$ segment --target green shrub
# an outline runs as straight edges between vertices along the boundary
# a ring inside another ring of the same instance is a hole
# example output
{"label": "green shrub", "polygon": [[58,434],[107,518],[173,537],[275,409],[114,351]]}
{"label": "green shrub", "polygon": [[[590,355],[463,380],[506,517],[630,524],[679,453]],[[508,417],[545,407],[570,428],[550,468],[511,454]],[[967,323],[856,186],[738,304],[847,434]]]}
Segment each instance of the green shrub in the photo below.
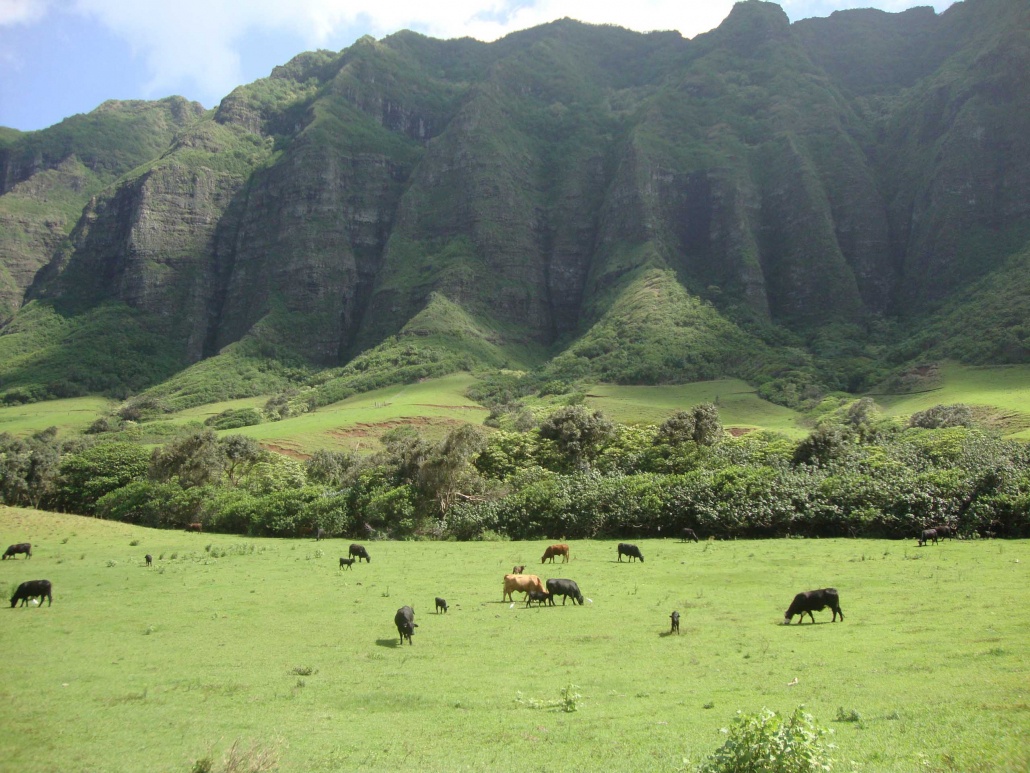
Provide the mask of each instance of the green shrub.
{"label": "green shrub", "polygon": [[833,746],[824,742],[824,737],[831,732],[815,725],[812,717],[799,705],[787,719],[766,708],[755,714],[738,713],[731,727],[723,731],[727,736],[726,742],[698,767],[698,773],[809,773],[832,770],[833,762],[827,751]]}

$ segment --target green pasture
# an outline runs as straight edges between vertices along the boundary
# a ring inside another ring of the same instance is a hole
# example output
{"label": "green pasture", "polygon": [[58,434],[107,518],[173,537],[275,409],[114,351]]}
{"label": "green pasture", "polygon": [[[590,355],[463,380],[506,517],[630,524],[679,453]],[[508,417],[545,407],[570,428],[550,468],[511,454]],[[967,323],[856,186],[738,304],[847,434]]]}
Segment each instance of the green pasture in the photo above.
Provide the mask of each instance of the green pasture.
{"label": "green pasture", "polygon": [[990,421],[1006,436],[1030,440],[1030,365],[975,367],[947,361],[940,368],[941,382],[939,387],[922,393],[897,396],[878,395],[873,398],[891,416],[907,416],[939,404],[964,403],[982,410]]}
{"label": "green pasture", "polygon": [[29,435],[54,426],[65,432],[81,432],[116,404],[112,401],[101,397],[78,397],[51,401],[0,407],[0,433],[5,432],[18,436]]}
{"label": "green pasture", "polygon": [[794,437],[804,437],[811,429],[803,424],[801,415],[788,408],[774,404],[760,398],[746,382],[735,379],[721,379],[684,385],[644,386],[595,385],[588,388],[587,401],[591,408],[599,409],[616,421],[626,424],[659,424],[673,413],[703,403],[713,403],[717,405],[722,423],[728,428],[773,430]]}
{"label": "green pasture", "polygon": [[[281,771],[398,770],[685,770],[719,746],[735,711],[767,707],[784,713],[803,703],[820,724],[833,728],[839,771],[1026,771],[1030,765],[1030,541],[951,541],[918,549],[914,541],[788,540],[681,543],[674,540],[639,540],[646,563],[617,563],[614,541],[572,541],[570,564],[540,567],[545,542],[368,542],[372,563],[340,570],[350,539],[280,540],[150,530],[75,516],[0,507],[0,531],[9,542],[32,541],[34,556],[0,562],[5,589],[27,579],[51,579],[54,606],[3,610],[4,678],[0,683],[0,768],[22,771],[188,771],[208,757],[215,771],[232,743],[276,754]],[[517,563],[543,576],[575,578],[591,603],[532,609],[501,600],[502,575]],[[779,625],[795,591],[837,586],[846,620],[831,624],[829,612],[816,613],[817,624]],[[399,646],[392,615],[405,603],[414,606],[418,626],[413,645]],[[561,690],[570,686],[574,712],[557,709]],[[681,612],[681,635],[668,635],[668,615]],[[438,594],[451,604],[448,614],[433,614]],[[154,555],[155,567],[144,568],[144,553]]]}
{"label": "green pasture", "polygon": [[294,455],[308,454],[320,448],[366,450],[379,448],[378,438],[385,432],[402,425],[413,425],[429,438],[441,438],[454,428],[464,423],[480,424],[489,411],[463,395],[475,378],[463,373],[408,385],[392,386],[361,394],[311,412],[274,422],[270,422],[231,431],[252,437],[271,449]]}

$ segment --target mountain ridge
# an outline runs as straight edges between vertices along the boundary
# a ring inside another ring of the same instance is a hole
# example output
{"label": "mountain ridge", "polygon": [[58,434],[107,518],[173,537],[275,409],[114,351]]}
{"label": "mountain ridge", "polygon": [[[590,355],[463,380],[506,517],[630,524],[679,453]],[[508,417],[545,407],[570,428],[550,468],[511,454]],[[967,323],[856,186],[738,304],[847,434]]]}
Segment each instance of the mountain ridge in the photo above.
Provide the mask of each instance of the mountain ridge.
{"label": "mountain ridge", "polygon": [[[1030,240],[1030,94],[1019,74],[1030,68],[1030,10],[1015,0],[967,0],[940,14],[919,7],[896,15],[862,9],[791,24],[779,5],[746,0],[717,29],[688,41],[669,31],[644,34],[563,19],[486,44],[468,39],[439,41],[411,32],[360,40],[343,52],[304,52],[259,81],[238,87],[210,112],[175,97],[156,103],[112,103],[39,132],[0,135],[0,341],[0,395],[29,400],[97,389],[128,395],[173,376],[188,396],[192,364],[208,361],[192,399],[210,398],[213,366],[285,374],[271,379],[225,378],[231,392],[333,382],[363,353],[432,344],[434,368],[517,367],[629,383],[735,376],[762,383],[856,390],[933,348],[914,344],[936,317],[978,319],[954,308],[961,298],[982,305],[984,295],[968,289],[1010,264]],[[1009,362],[1030,356],[1023,328],[995,319],[993,328],[959,330],[954,335],[997,339]],[[106,349],[116,362],[124,351],[126,378],[90,378],[73,368],[75,349]],[[123,151],[105,122],[142,134]],[[690,319],[690,335],[662,337],[662,324]],[[100,317],[136,320],[119,333],[94,323]],[[385,372],[419,356],[382,356]],[[655,308],[626,301],[650,287]],[[617,357],[618,330],[639,336]],[[440,335],[444,319],[476,334]],[[52,344],[10,363],[36,339]],[[431,308],[432,325],[408,324]],[[40,321],[60,317],[64,334]]]}

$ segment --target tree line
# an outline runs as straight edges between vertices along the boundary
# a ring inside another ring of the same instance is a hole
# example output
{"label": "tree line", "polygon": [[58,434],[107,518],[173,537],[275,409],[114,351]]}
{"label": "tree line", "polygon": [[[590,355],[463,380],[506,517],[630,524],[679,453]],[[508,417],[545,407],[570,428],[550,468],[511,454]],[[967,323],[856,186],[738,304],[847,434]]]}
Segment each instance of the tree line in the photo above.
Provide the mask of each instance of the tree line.
{"label": "tree line", "polygon": [[915,536],[925,526],[948,523],[967,535],[1030,536],[1030,455],[1026,446],[976,427],[964,406],[937,406],[903,423],[878,417],[869,400],[860,400],[830,415],[800,442],[763,430],[732,438],[723,431],[716,406],[702,405],[675,414],[659,425],[623,426],[581,405],[564,406],[532,428],[492,431],[465,424],[434,442],[405,426],[384,434],[379,452],[365,456],[323,449],[302,461],[262,450],[253,438],[193,428],[153,451],[135,443],[88,435],[62,440],[53,428],[24,439],[0,433],[0,497],[5,504],[84,514],[157,528],[177,528],[200,521],[206,530],[266,536],[303,536],[321,528],[330,534],[358,538],[508,539],[677,536],[684,527],[715,538],[801,536],[898,538]]}

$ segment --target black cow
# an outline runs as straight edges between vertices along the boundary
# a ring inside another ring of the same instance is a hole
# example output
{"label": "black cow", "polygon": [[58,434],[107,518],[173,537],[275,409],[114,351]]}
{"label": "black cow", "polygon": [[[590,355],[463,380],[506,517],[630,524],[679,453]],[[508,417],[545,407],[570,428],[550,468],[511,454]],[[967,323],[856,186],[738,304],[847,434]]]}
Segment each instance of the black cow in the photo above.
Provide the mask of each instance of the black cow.
{"label": "black cow", "polygon": [[529,590],[527,593],[526,607],[530,606],[532,602],[536,601],[540,606],[549,601],[553,606],[553,601],[551,598],[550,594],[544,591],[534,590]]}
{"label": "black cow", "polygon": [[565,605],[567,597],[572,597],[574,601],[574,606],[577,601],[580,605],[584,604],[583,596],[575,581],[567,579],[547,579],[546,584],[547,590],[551,600],[550,604],[554,605],[554,598],[558,595],[563,596],[563,605]]}
{"label": "black cow", "polygon": [[153,560],[153,558],[151,554],[146,554],[145,557],[145,562],[147,567],[148,567],[152,566]]}
{"label": "black cow", "polygon": [[316,541],[319,541],[327,537],[325,530],[321,528],[318,528],[316,534]]}
{"label": "black cow", "polygon": [[17,554],[21,553],[25,554],[27,558],[31,557],[31,543],[16,543],[18,544],[13,544],[8,547],[0,560],[5,560],[9,557],[13,557]]}
{"label": "black cow", "polygon": [[342,570],[345,566],[348,569],[350,569],[355,561],[355,558],[348,558],[340,557],[340,567]]}
{"label": "black cow", "polygon": [[448,605],[445,599],[436,596],[435,601],[435,605],[438,615],[441,609],[445,614],[448,610]]}
{"label": "black cow", "polygon": [[938,544],[938,532],[934,529],[927,529],[922,531],[918,543],[919,546],[925,546],[927,542],[932,540],[934,544]]}
{"label": "black cow", "polygon": [[41,603],[43,598],[48,598],[48,606],[52,605],[52,586],[50,580],[36,580],[21,582],[11,599],[11,607],[14,608],[20,600],[23,606],[27,606],[30,598],[38,597]]}
{"label": "black cow", "polygon": [[363,558],[365,561],[370,563],[370,557],[363,546],[355,543],[350,545],[349,552],[349,557],[357,557],[359,564]]}
{"label": "black cow", "polygon": [[398,610],[395,616],[395,621],[400,637],[400,642],[402,645],[406,637],[410,645],[412,643],[411,637],[415,628],[419,626],[414,622],[414,613],[412,607],[408,606],[404,606]]}
{"label": "black cow", "polygon": [[689,528],[684,528],[682,531],[682,542],[692,541],[696,543],[699,542],[698,538],[696,534],[693,529]]}
{"label": "black cow", "polygon": [[625,543],[619,543],[617,547],[618,555],[618,561],[621,562],[623,554],[627,556],[631,559],[639,559],[642,563],[645,559],[636,545]]}
{"label": "black cow", "polygon": [[840,608],[838,592],[835,588],[826,588],[799,593],[795,596],[785,615],[784,623],[789,625],[795,615],[799,615],[799,625],[803,621],[803,617],[806,612],[814,625],[813,611],[821,611],[828,606],[833,612],[832,622],[835,622],[838,614],[843,622],[844,617]]}
{"label": "black cow", "polygon": [[679,626],[680,622],[680,616],[678,611],[673,611],[670,616],[671,622],[671,627],[670,634],[675,632],[678,636],[680,630]]}
{"label": "black cow", "polygon": [[948,525],[938,525],[933,527],[933,529],[936,533],[939,539],[949,538],[950,539],[956,536],[956,530],[952,527]]}

